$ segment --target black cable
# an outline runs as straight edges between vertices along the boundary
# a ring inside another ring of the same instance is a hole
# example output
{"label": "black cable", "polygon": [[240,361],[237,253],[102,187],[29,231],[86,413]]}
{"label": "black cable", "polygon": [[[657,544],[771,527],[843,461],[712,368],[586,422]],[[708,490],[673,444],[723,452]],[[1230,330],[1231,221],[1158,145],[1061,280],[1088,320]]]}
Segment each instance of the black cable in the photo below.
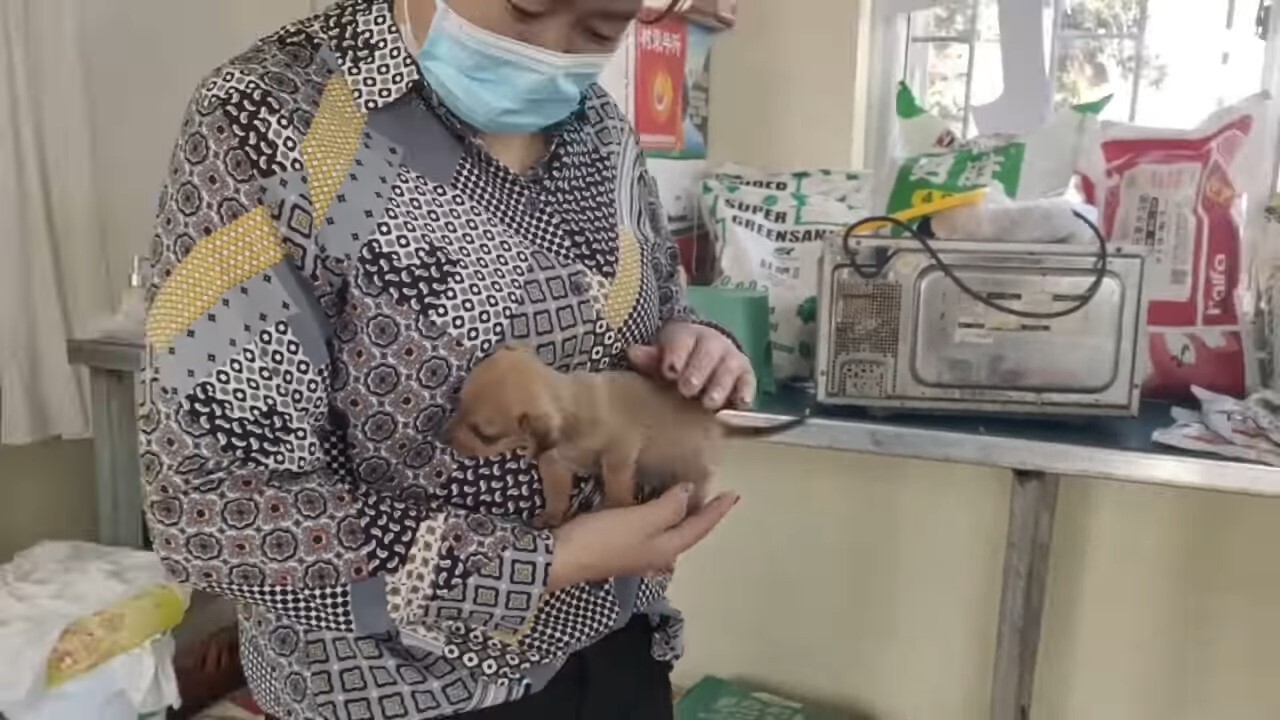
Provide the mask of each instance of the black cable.
{"label": "black cable", "polygon": [[[913,226],[897,218],[889,216],[878,216],[866,218],[848,227],[843,235],[843,246],[845,253],[851,257],[857,256],[850,248],[849,242],[859,228],[872,224],[888,224],[903,230],[921,245],[944,274],[949,279],[966,294],[989,308],[1020,318],[1045,320],[1065,317],[1080,311],[1094,299],[1106,277],[1108,266],[1108,255],[1105,237],[1095,223],[1080,212],[1073,210],[1073,214],[1093,232],[1099,243],[1099,252],[1094,262],[1097,268],[1094,278],[1077,303],[1065,309],[1049,312],[1036,312],[1017,309],[992,300],[965,283],[940,256],[929,240]],[[852,266],[856,273],[866,280],[879,276],[879,271],[866,276],[857,264]],[[885,265],[892,254],[885,257]]]}

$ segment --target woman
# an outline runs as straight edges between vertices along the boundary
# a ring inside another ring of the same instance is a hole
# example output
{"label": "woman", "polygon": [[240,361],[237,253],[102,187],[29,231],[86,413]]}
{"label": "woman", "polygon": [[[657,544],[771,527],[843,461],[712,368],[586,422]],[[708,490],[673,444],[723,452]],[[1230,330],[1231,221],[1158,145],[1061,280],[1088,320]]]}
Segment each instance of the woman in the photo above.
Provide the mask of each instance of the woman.
{"label": "woman", "polygon": [[[725,494],[687,518],[684,488],[631,509],[581,513],[550,533],[529,528],[543,501],[536,467],[520,456],[478,462],[457,457],[438,437],[469,368],[505,341],[526,342],[561,371],[625,366],[666,378],[713,410],[755,394],[747,360],[723,332],[696,321],[682,301],[677,256],[632,129],[594,80],[640,10],[639,0],[344,0],[327,11],[269,36],[210,75],[188,107],[160,210],[148,335],[152,358],[141,425],[149,517],[155,546],[175,578],[239,601],[242,658],[253,693],[267,712],[286,718],[670,718],[669,664],[680,655],[680,618],[663,600],[670,565],[718,524],[738,498]],[[579,511],[593,508],[599,491],[585,480],[576,498]]]}

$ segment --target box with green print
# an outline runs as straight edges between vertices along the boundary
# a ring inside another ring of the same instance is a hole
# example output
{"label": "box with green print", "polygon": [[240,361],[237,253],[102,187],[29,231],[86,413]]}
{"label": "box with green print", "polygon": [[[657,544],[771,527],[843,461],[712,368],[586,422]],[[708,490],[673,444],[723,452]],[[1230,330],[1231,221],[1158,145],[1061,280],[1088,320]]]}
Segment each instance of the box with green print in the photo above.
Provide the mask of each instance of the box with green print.
{"label": "box with green print", "polygon": [[835,715],[808,706],[799,702],[760,691],[713,676],[709,676],[702,679],[679,698],[676,705],[676,720],[837,720]]}

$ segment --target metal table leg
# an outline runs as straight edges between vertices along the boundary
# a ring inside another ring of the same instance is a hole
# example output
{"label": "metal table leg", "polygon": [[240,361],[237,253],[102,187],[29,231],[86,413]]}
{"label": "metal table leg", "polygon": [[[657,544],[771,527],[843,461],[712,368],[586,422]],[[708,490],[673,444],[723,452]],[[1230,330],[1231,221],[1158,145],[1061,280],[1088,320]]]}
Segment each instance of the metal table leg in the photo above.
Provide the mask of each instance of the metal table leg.
{"label": "metal table leg", "polygon": [[143,530],[141,484],[137,434],[134,374],[94,368],[91,372],[91,384],[98,519],[98,538],[104,544],[141,548],[143,544]]}
{"label": "metal table leg", "polygon": [[1015,471],[1011,495],[991,699],[991,720],[1025,720],[1029,718],[1034,677],[1039,645],[1055,511],[1060,479],[1057,475],[1028,471]]}

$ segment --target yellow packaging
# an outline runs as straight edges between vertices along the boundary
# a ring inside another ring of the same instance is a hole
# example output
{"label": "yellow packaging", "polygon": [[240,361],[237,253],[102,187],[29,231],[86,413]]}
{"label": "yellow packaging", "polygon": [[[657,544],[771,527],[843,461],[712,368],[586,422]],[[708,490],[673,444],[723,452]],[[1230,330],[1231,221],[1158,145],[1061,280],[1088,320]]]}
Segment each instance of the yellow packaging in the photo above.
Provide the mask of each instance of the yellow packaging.
{"label": "yellow packaging", "polygon": [[141,646],[152,638],[173,628],[182,620],[189,603],[189,592],[178,585],[166,584],[155,586],[98,613],[78,620],[64,630],[48,659],[46,687],[52,689],[101,665],[111,659]]}

